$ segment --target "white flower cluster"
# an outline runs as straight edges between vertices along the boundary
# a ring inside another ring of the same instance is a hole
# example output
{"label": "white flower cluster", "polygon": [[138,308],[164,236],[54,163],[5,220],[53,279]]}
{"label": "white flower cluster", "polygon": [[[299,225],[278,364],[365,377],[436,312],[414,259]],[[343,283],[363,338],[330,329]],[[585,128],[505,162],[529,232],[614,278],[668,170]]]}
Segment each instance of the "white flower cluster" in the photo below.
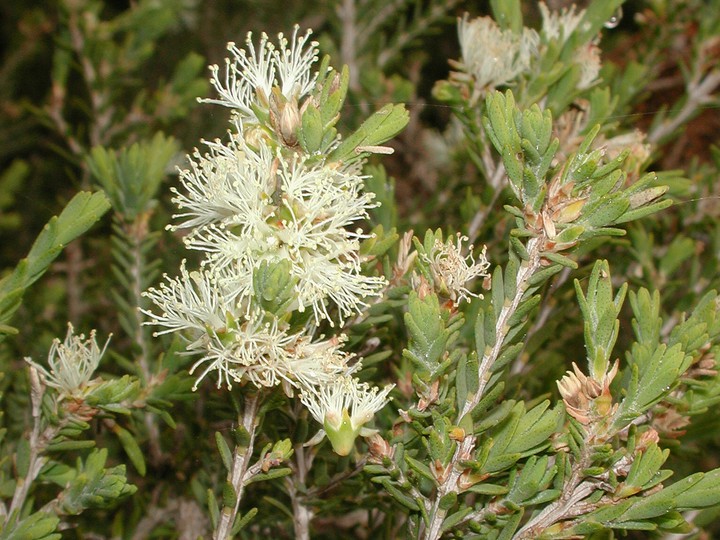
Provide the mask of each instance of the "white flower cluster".
{"label": "white flower cluster", "polygon": [[470,20],[467,14],[458,23],[458,31],[462,55],[462,61],[465,71],[474,77],[477,89],[493,88],[507,84],[528,68],[532,59],[537,53],[539,38],[538,33],[525,27],[520,35],[510,30],[502,30],[495,21],[488,17],[480,17]]}
{"label": "white flower cluster", "polygon": [[260,122],[256,107],[267,112],[272,91],[275,87],[289,101],[307,96],[314,89],[317,73],[312,74],[312,66],[318,59],[317,41],[308,43],[310,31],[298,38],[298,27],[296,27],[288,49],[288,40],[283,34],[279,34],[279,49],[271,42],[266,34],[262,32],[259,48],[255,49],[252,39],[252,33],[248,33],[246,40],[247,51],[243,49],[238,49],[234,42],[228,43],[227,48],[233,58],[225,58],[225,75],[222,81],[219,75],[220,68],[216,65],[210,66],[212,77],[210,81],[219,94],[220,99],[200,99],[201,102],[220,104],[231,108],[241,115],[247,122]]}
{"label": "white flower cluster", "polygon": [[48,356],[49,371],[44,367],[28,358],[24,358],[26,362],[38,370],[43,381],[46,385],[55,388],[60,392],[60,396],[79,397],[84,393],[97,367],[109,341],[100,349],[97,343],[94,330],[90,333],[90,337],[86,339],[84,334],[75,335],[72,325],[68,324],[68,331],[65,339],[62,343],[57,337],[53,341]]}
{"label": "white flower cluster", "polygon": [[242,125],[236,123],[237,129],[226,146],[218,141],[208,143],[211,152],[203,156],[196,152],[191,162],[191,169],[180,174],[186,193],[177,192],[174,201],[182,212],[174,216],[182,220],[175,228],[192,228],[184,241],[189,248],[207,252],[205,265],[212,267],[219,288],[235,302],[247,301],[252,294],[252,271],[262,262],[291,261],[291,276],[296,280],[296,309],[302,312],[308,307],[312,308],[316,324],[331,317],[326,306],[329,298],[337,307],[341,318],[348,317],[365,305],[365,298],[378,295],[385,282],[382,278],[360,275],[359,241],[367,235],[348,229],[367,216],[367,209],[373,206],[372,195],[361,191],[363,182],[356,165],[348,167],[331,167],[324,163],[308,164],[305,156],[286,158],[271,148],[269,142],[261,140],[259,149],[253,149],[242,136]]}
{"label": "white flower cluster", "polygon": [[485,245],[477,261],[472,253],[473,245],[469,246],[467,255],[463,255],[463,242],[468,241],[467,237],[457,234],[455,244],[451,236],[445,243],[436,239],[431,251],[423,257],[429,266],[430,272],[437,287],[457,305],[463,300],[467,300],[471,297],[482,296],[470,291],[467,286],[470,282],[479,277],[488,277],[488,269],[490,264],[486,257],[486,249]]}
{"label": "white flower cluster", "polygon": [[[510,29],[502,29],[491,17],[479,17],[471,20],[467,14],[458,21],[458,32],[462,55],[462,62],[458,64],[462,71],[474,79],[476,98],[497,87],[511,84],[524,72],[532,68],[533,64],[542,54],[544,43],[555,41],[564,46],[574,32],[583,30],[584,9],[576,10],[576,6],[552,12],[543,1],[539,5],[543,21],[540,34],[534,30],[526,27],[517,33]],[[576,85],[579,90],[587,89],[596,84],[600,69],[600,50],[594,39],[589,42],[578,44],[572,62],[579,67],[580,75]]]}
{"label": "white flower cluster", "polygon": [[544,2],[540,2],[539,6],[542,18],[542,32],[548,40],[556,40],[564,44],[570,36],[578,27],[585,14],[585,9],[577,11],[575,3],[568,8],[563,8],[557,11],[551,11]]}
{"label": "white flower cluster", "polygon": [[[368,236],[356,227],[374,205],[372,194],[364,193],[360,164],[332,163],[317,153],[307,156],[296,143],[302,100],[320,108],[317,75],[310,70],[318,57],[317,43],[309,41],[309,32],[299,37],[296,29],[291,43],[281,34],[276,48],[264,33],[256,50],[249,33],[245,51],[229,43],[224,78],[219,77],[219,66],[211,66],[212,83],[221,98],[202,100],[230,107],[234,112],[228,141],[205,142],[207,153],[197,151],[189,158],[190,168],[180,173],[181,189],[173,189],[173,200],[179,209],[172,230],[186,230],[185,247],[203,253],[201,269],[188,272],[183,261],[178,275],[145,292],[159,311],[144,310],[151,323],[164,328],[156,334],[179,333],[186,341],[186,353],[199,357],[190,371],[200,373],[195,386],[210,373],[217,372],[217,386],[251,383],[258,387],[282,386],[288,396],[299,390],[302,400],[319,422],[350,410],[354,429],[342,435],[342,444],[330,438],[336,451],[352,444],[360,429],[388,400],[389,387],[381,392],[361,384],[351,376],[360,365],[350,365],[351,355],[343,351],[344,336],[314,339],[315,330],[324,322],[332,326],[361,311],[370,297],[379,296],[386,283],[383,277],[368,277],[361,273],[360,241]],[[272,274],[276,287],[287,292],[287,299],[267,297],[258,287],[260,273]],[[327,397],[340,388],[355,388],[340,405]],[[309,317],[292,317],[308,310]]]}

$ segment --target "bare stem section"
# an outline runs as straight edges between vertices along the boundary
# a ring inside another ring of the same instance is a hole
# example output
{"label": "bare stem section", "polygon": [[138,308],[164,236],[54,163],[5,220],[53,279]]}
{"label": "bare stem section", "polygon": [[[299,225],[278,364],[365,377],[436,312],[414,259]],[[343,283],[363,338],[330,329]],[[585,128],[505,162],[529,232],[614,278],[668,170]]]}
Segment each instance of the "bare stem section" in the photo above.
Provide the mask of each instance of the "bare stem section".
{"label": "bare stem section", "polygon": [[224,507],[219,517],[218,525],[213,536],[214,540],[225,540],[231,537],[232,526],[235,522],[245,485],[248,479],[249,466],[253,453],[257,423],[257,417],[260,401],[260,396],[257,392],[246,397],[245,402],[245,407],[242,419],[242,425],[249,435],[247,447],[237,446],[234,451],[232,467],[228,475],[228,480],[236,495],[234,505]]}
{"label": "bare stem section", "polygon": [[296,458],[295,462],[294,475],[286,480],[292,505],[294,519],[293,521],[295,538],[299,540],[310,540],[310,524],[312,517],[312,513],[303,501],[303,496],[300,489],[305,489],[306,483],[307,473],[311,466],[313,457],[312,452],[307,452],[302,444],[295,444],[294,453]]}

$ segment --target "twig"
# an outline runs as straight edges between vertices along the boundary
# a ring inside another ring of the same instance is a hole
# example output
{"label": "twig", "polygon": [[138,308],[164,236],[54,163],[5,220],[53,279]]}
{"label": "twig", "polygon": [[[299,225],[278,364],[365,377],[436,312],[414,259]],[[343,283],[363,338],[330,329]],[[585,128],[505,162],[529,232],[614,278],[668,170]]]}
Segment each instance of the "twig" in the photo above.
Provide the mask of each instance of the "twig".
{"label": "twig", "polygon": [[89,58],[84,54],[85,44],[85,38],[78,22],[78,12],[71,11],[68,18],[68,29],[70,33],[71,42],[73,49],[77,55],[78,59],[88,91],[94,121],[89,123],[88,133],[89,141],[91,146],[97,146],[104,142],[102,135],[106,129],[112,122],[112,107],[103,113],[104,104],[106,100],[95,90],[98,80],[98,75],[96,70]]}
{"label": "twig", "polygon": [[697,111],[702,106],[712,101],[712,94],[720,84],[720,70],[714,70],[701,80],[698,74],[687,86],[687,100],[676,116],[670,120],[666,120],[649,132],[647,139],[650,143],[657,144],[662,143],[665,138],[675,132],[678,128],[689,120]]}
{"label": "twig", "polygon": [[257,417],[260,401],[260,392],[246,396],[245,407],[243,412],[242,425],[249,435],[248,447],[236,446],[234,451],[232,467],[228,474],[228,481],[234,490],[236,495],[233,507],[225,506],[220,514],[218,526],[213,535],[214,540],[225,540],[230,538],[231,529],[235,521],[247,479],[250,459],[252,459],[257,425]]}
{"label": "twig", "polygon": [[344,481],[357,475],[363,470],[367,460],[367,455],[364,455],[356,464],[355,468],[338,473],[332,477],[328,483],[320,487],[316,486],[309,490],[307,496],[310,497],[320,497],[333,489]]}
{"label": "twig", "polygon": [[[151,533],[157,526],[171,522],[175,522],[176,530],[180,531],[180,540],[195,540],[203,536],[206,532],[206,516],[195,500],[170,498],[164,506],[158,506],[156,501],[148,507],[144,517],[138,522],[131,540],[141,540],[151,537]],[[152,498],[157,499],[154,493]]]}
{"label": "twig", "polygon": [[405,0],[395,0],[384,3],[384,4],[367,23],[362,29],[360,35],[364,37],[362,44],[357,48],[361,49],[371,36],[375,36],[379,28],[384,24],[405,5]]}
{"label": "twig", "polygon": [[[497,318],[496,325],[496,339],[495,344],[489,352],[485,354],[479,364],[479,386],[477,391],[467,400],[459,417],[459,421],[474,409],[482,397],[490,377],[490,369],[499,356],[507,333],[509,329],[507,322],[517,309],[528,287],[530,278],[540,267],[540,249],[545,239],[544,237],[536,237],[529,240],[527,248],[528,254],[528,260],[523,263],[518,272],[516,279],[516,294],[510,303],[502,308]],[[434,540],[439,539],[442,531],[442,524],[448,511],[440,507],[440,502],[444,496],[451,492],[459,493],[457,482],[462,472],[461,462],[470,459],[475,445],[475,439],[470,433],[463,440],[458,446],[448,467],[449,471],[445,479],[437,488],[430,511],[430,523],[422,537],[426,540]]]}
{"label": "twig", "polygon": [[4,521],[5,527],[9,524],[11,519],[18,518],[24,506],[31,486],[47,461],[47,458],[42,456],[46,449],[49,442],[53,440],[59,431],[68,425],[71,418],[66,417],[57,424],[42,429],[42,414],[41,407],[43,396],[45,392],[45,386],[40,380],[37,370],[31,366],[30,371],[31,396],[33,427],[29,435],[29,446],[28,469],[24,478],[18,478],[12,501]]}
{"label": "twig", "polygon": [[421,16],[414,21],[414,27],[408,31],[404,31],[398,34],[392,43],[388,43],[380,54],[377,59],[377,66],[382,70],[406,47],[414,40],[423,34],[436,21],[443,17],[449,11],[458,4],[460,0],[447,0],[431,7],[427,15]]}
{"label": "twig", "polygon": [[558,522],[588,513],[608,503],[608,500],[603,499],[591,504],[578,504],[598,489],[599,481],[581,481],[583,465],[589,462],[589,454],[588,459],[584,459],[573,467],[572,476],[565,487],[560,498],[531,519],[528,523],[513,536],[513,540],[532,540],[539,537],[544,530]]}
{"label": "twig", "polygon": [[358,34],[356,26],[356,13],[355,0],[343,0],[341,4],[337,6],[337,14],[340,20],[342,27],[342,33],[340,49],[341,62],[349,67],[349,81],[348,85],[350,90],[355,92],[360,89],[360,82],[359,80],[360,70],[357,64],[357,56],[356,43],[358,38]]}
{"label": "twig", "polygon": [[292,504],[294,520],[293,521],[295,536],[296,540],[309,540],[310,536],[310,522],[312,518],[312,513],[303,503],[304,498],[300,493],[300,488],[304,490],[306,483],[307,473],[311,466],[313,458],[312,452],[306,453],[302,443],[297,443],[294,448],[295,462],[294,473],[292,477],[286,477],[286,483]]}

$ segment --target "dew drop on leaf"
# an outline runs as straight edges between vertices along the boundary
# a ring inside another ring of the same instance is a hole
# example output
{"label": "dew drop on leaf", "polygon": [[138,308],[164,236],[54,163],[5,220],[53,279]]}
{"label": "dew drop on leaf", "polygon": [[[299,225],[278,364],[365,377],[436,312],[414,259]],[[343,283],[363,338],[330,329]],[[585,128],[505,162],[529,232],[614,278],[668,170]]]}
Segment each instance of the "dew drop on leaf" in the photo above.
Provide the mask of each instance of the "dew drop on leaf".
{"label": "dew drop on leaf", "polygon": [[604,23],[603,27],[610,29],[616,28],[619,24],[622,18],[623,14],[622,6],[620,6],[608,20]]}

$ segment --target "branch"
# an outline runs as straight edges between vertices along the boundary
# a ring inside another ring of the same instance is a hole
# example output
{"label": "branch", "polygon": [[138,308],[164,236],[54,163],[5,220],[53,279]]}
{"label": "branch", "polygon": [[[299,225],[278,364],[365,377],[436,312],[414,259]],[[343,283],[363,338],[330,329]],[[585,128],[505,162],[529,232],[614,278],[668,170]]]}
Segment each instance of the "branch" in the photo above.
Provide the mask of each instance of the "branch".
{"label": "branch", "polygon": [[648,133],[647,139],[650,143],[657,144],[661,144],[664,139],[673,133],[681,126],[691,119],[691,118],[701,106],[710,103],[713,99],[712,94],[720,84],[720,70],[714,70],[702,79],[698,73],[686,86],[687,96],[687,100],[676,116],[671,119],[663,122]]}
{"label": "branch", "polygon": [[[502,308],[496,322],[496,339],[495,344],[489,352],[485,354],[479,364],[479,386],[477,392],[468,399],[459,417],[461,419],[475,408],[481,399],[490,377],[490,369],[499,356],[507,334],[510,329],[507,322],[517,309],[528,287],[530,278],[540,267],[540,249],[544,241],[544,236],[529,239],[527,249],[529,257],[527,261],[523,261],[516,278],[516,293],[511,303]],[[442,525],[448,511],[440,508],[440,500],[450,492],[460,493],[456,483],[462,473],[461,461],[471,459],[476,439],[469,433],[458,446],[449,465],[450,472],[443,483],[437,489],[430,514],[431,522],[424,535],[424,540],[435,540],[441,537]]]}
{"label": "branch", "polygon": [[313,516],[312,512],[302,503],[304,498],[301,494],[301,490],[305,491],[307,473],[312,465],[313,457],[312,451],[306,454],[305,449],[302,443],[298,443],[294,445],[295,462],[294,473],[292,477],[286,477],[285,482],[287,486],[292,505],[294,518],[293,522],[295,537],[298,540],[310,540],[310,522]]}
{"label": "branch", "polygon": [[218,526],[213,536],[213,540],[225,540],[231,538],[231,530],[236,518],[246,481],[250,461],[252,457],[254,446],[257,424],[257,417],[260,401],[260,392],[246,396],[242,425],[249,435],[248,447],[236,446],[234,451],[232,467],[228,474],[228,480],[236,494],[234,507],[225,506],[220,515]]}

